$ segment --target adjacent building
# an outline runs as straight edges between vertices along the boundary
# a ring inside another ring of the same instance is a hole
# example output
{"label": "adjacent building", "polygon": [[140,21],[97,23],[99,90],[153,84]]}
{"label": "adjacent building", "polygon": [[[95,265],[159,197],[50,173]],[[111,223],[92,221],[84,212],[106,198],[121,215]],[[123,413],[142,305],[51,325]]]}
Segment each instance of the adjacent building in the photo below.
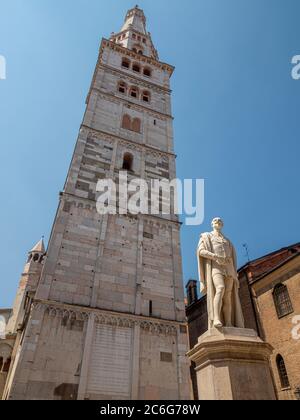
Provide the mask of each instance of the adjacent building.
{"label": "adjacent building", "polygon": [[[270,362],[273,374],[274,385],[279,399],[287,400],[300,399],[300,242],[279,250],[248,263],[239,269],[240,296],[244,314],[246,327],[256,330],[262,339],[272,345],[274,349]],[[188,320],[189,338],[191,348],[196,344],[198,337],[207,330],[207,314],[205,297],[198,299],[197,292],[197,283],[194,279],[187,284],[187,303],[186,312]],[[197,387],[193,366],[191,366],[191,374],[194,393],[194,397],[197,398]]]}

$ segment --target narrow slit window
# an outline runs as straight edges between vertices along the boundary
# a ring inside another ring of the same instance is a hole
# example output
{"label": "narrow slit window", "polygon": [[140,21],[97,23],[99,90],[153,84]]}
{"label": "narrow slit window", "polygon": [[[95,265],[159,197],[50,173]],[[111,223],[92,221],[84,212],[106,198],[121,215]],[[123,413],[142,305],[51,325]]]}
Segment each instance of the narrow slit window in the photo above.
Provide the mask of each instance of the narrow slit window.
{"label": "narrow slit window", "polygon": [[124,58],[122,61],[122,67],[128,69],[130,68],[130,61],[128,59]]}
{"label": "narrow slit window", "polygon": [[152,316],[153,314],[153,303],[151,299],[149,302],[149,316]]}
{"label": "narrow slit window", "polygon": [[122,169],[128,171],[132,171],[133,165],[133,155],[129,153],[126,153],[123,158],[123,162]]}

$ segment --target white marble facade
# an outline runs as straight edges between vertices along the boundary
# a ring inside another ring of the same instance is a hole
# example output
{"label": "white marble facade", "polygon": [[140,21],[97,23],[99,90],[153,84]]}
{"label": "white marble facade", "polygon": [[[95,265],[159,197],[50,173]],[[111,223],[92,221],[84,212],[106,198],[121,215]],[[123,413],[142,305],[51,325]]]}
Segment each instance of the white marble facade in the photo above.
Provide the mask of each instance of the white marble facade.
{"label": "white marble facade", "polygon": [[[21,344],[16,345],[13,363],[3,396],[8,399],[145,399],[176,400],[189,399],[189,370],[186,355],[187,347],[180,245],[180,225],[175,215],[160,217],[144,216],[100,216],[96,210],[96,184],[99,179],[110,177],[116,179],[122,167],[124,154],[130,152],[133,157],[132,176],[148,179],[176,177],[171,108],[171,94],[169,81],[174,68],[159,61],[150,36],[146,31],[144,14],[139,8],[135,8],[128,12],[123,29],[119,34],[113,34],[110,40],[102,39],[99,56],[87,101],[87,106],[65,187],[61,196],[40,281],[33,301],[31,313]],[[140,133],[121,127],[124,114],[141,121]],[[120,81],[139,90],[139,97],[135,98],[118,90]],[[142,92],[150,92],[150,102],[143,101]],[[121,65],[123,59],[130,60],[129,69]],[[132,65],[140,66],[140,73],[133,70]],[[152,73],[143,74],[145,68]]]}

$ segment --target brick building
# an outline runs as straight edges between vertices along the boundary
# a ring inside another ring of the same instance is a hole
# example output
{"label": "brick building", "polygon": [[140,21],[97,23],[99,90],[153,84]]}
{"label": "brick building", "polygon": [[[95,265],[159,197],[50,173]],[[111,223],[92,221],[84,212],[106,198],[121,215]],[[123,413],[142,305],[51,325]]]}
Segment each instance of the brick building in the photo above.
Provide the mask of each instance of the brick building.
{"label": "brick building", "polygon": [[[271,359],[271,364],[276,392],[278,399],[291,400],[300,398],[300,325],[300,301],[300,242],[264,256],[248,263],[238,270],[240,283],[240,295],[245,321],[245,327],[256,330],[261,338],[272,345],[274,349]],[[198,299],[197,292],[197,281],[191,279],[187,285],[187,304],[186,311],[189,328],[189,341],[191,349],[196,343],[198,338],[207,330],[207,320],[206,297]],[[197,386],[193,366],[191,366],[191,373],[194,395],[197,396]]]}

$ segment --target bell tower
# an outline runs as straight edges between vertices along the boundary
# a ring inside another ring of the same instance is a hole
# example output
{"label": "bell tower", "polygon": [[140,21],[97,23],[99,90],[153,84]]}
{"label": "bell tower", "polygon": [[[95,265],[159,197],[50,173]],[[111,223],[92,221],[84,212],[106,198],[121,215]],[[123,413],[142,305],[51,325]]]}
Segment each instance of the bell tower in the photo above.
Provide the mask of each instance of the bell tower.
{"label": "bell tower", "polygon": [[66,182],[62,192],[48,247],[47,253],[37,291],[31,303],[27,326],[14,359],[4,395],[8,399],[89,399],[93,400],[122,399],[140,399],[177,400],[189,399],[189,370],[186,356],[187,344],[180,244],[180,223],[172,208],[170,214],[112,214],[100,215],[96,209],[98,180],[108,179],[118,182],[120,171],[127,171],[128,181],[139,178],[150,184],[153,180],[176,179],[170,82],[174,67],[159,60],[158,56],[146,27],[146,19],[142,10],[137,6],[128,12],[120,32],[112,34],[109,39],[102,39],[98,59],[86,103],[86,108]]}
{"label": "bell tower", "polygon": [[17,333],[21,323],[23,323],[25,302],[28,293],[35,293],[37,288],[38,282],[40,278],[41,273],[44,259],[45,255],[45,248],[43,239],[42,239],[29,251],[27,261],[24,267],[23,273],[22,273],[18,289],[13,308],[12,314],[10,318],[6,329],[8,333],[13,334]]}

